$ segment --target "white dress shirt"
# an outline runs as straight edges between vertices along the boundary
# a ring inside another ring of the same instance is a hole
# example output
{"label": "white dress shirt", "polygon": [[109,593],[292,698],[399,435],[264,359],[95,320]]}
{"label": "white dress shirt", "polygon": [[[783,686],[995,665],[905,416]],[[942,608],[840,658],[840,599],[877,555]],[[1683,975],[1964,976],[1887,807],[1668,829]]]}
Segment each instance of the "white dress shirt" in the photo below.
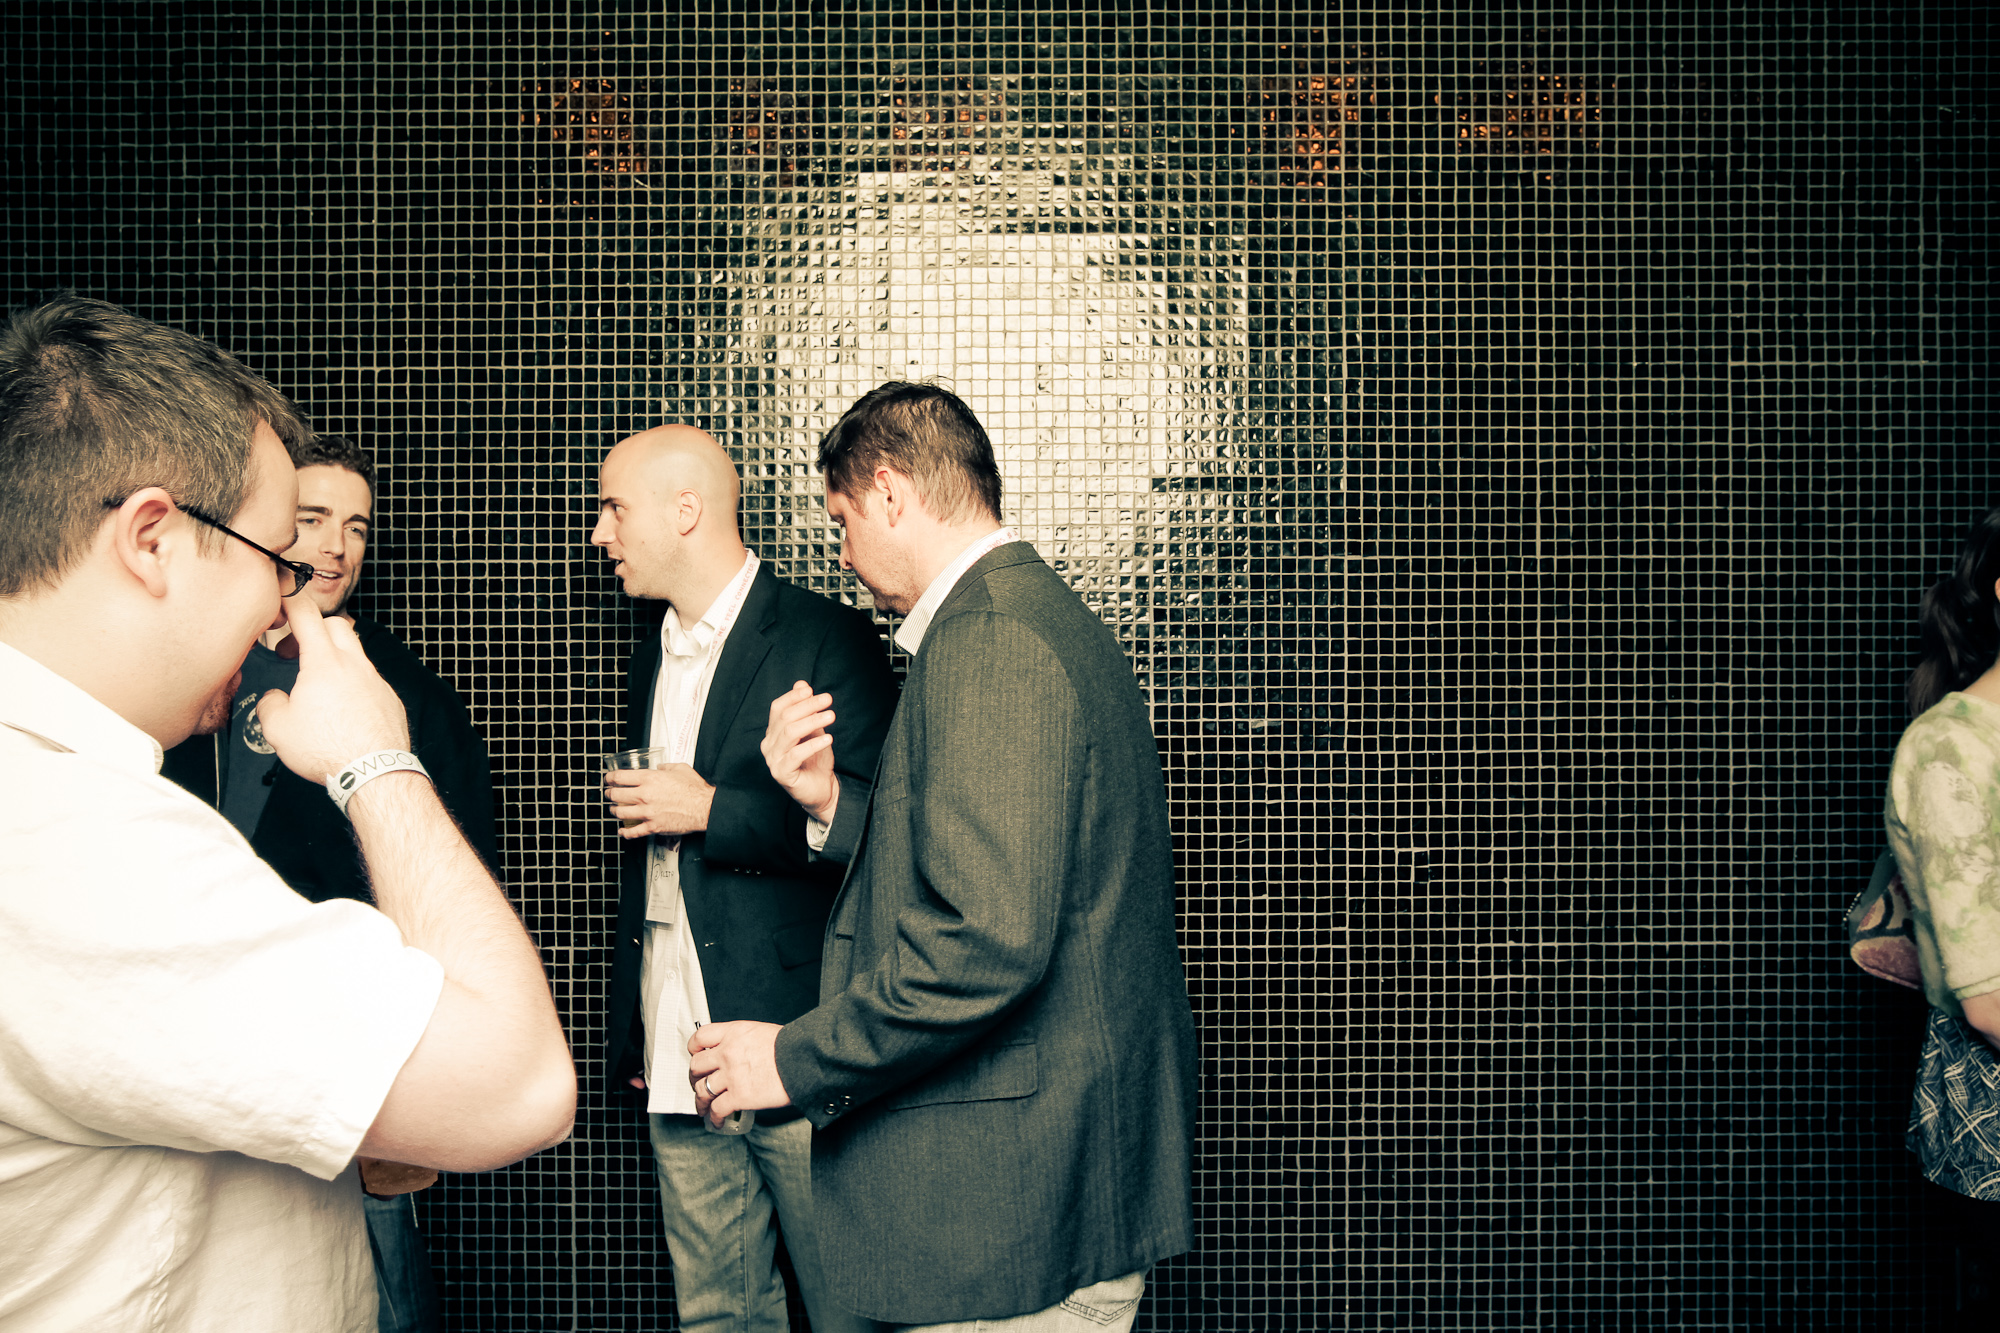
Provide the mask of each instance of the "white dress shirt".
{"label": "white dress shirt", "polygon": [[371,1333],[376,1325],[374,1283],[352,1157],[429,1020],[444,980],[439,963],[404,944],[394,923],[371,907],[345,899],[314,905],[291,890],[215,810],[159,775],[159,745],[84,691],[8,645],[0,644],[0,1329],[106,1333],[267,1329],[301,1333]]}
{"label": "white dress shirt", "polygon": [[1004,526],[996,531],[976,540],[948,565],[928,586],[894,635],[895,644],[913,656],[920,650],[922,640],[934,615],[963,575],[980,559],[1000,546],[1019,540],[1013,528]]}
{"label": "white dress shirt", "polygon": [[[696,943],[688,930],[679,872],[679,839],[654,835],[648,859],[648,907],[642,948],[641,987],[648,1111],[657,1114],[696,1114],[694,1095],[688,1080],[687,1044],[699,1024],[710,1021]],[[662,656],[654,693],[649,745],[667,748],[670,763],[691,763],[715,667],[749,591],[760,561],[749,551],[734,580],[695,624],[684,629],[677,610],[670,606],[661,625]]]}

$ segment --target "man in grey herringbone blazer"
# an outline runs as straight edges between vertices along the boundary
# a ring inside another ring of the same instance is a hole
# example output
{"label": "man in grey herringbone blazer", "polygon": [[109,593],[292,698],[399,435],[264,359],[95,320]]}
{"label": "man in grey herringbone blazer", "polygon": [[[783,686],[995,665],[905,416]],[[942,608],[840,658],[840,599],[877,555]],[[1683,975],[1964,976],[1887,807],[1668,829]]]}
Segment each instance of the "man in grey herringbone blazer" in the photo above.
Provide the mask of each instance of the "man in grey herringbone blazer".
{"label": "man in grey herringbone blazer", "polygon": [[[1115,638],[1053,571],[999,522],[999,479],[986,433],[959,399],[935,386],[888,384],[856,403],[820,445],[829,516],[844,527],[843,558],[884,608],[907,616],[896,637],[912,661],[877,771],[866,826],[829,921],[818,1006],[787,1025],[720,1023],[695,1034],[690,1071],[700,1108],[715,1118],[741,1107],[798,1105],[814,1125],[813,1189],[829,1290],[857,1314],[909,1326],[1018,1319],[1021,1330],[1129,1328],[1150,1264],[1189,1248],[1195,1040],[1174,926],[1174,867],[1162,777],[1144,700]],[[837,804],[826,699],[805,682],[773,703],[764,751],[774,777],[822,822]]]}

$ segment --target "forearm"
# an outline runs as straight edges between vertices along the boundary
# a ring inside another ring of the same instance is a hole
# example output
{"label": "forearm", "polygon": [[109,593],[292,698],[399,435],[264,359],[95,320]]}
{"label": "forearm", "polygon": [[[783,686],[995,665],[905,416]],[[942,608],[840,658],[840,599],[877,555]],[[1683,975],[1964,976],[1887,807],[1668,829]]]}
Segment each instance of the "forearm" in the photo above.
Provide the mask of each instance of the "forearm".
{"label": "forearm", "polygon": [[407,943],[439,959],[448,977],[479,990],[494,985],[504,993],[531,980],[544,999],[539,960],[509,902],[453,822],[432,785],[416,773],[392,773],[364,785],[350,799],[347,810],[363,852],[379,909],[397,923]]}
{"label": "forearm", "polygon": [[820,859],[843,867],[851,862],[865,828],[872,783],[867,777],[837,774],[838,794],[823,844],[817,849]]}
{"label": "forearm", "polygon": [[[500,887],[456,828],[430,783],[414,773],[392,773],[360,787],[347,804],[381,911],[399,926],[406,943],[436,958],[446,974],[445,988],[430,1026],[383,1109],[392,1140],[403,1144],[371,1143],[372,1154],[459,1170],[490,1169],[565,1138],[574,1112],[575,1073],[536,950]],[[427,1143],[426,1137],[447,1126],[456,1128],[457,1142]],[[449,1162],[435,1160],[439,1151],[460,1154]],[[423,1155],[409,1155],[413,1141]]]}
{"label": "forearm", "polygon": [[773,1066],[790,1100],[821,1129],[841,1114],[898,1092],[976,1050],[1001,1023],[1010,1021],[1029,992],[1025,987],[1011,994],[990,990],[977,995],[952,995],[934,1012],[916,1014],[899,1006],[885,1006],[878,978],[867,979],[783,1027],[774,1045]]}
{"label": "forearm", "polygon": [[1967,1023],[1977,1031],[1992,1045],[2000,1049],[2000,992],[1992,992],[1965,999],[1960,1002]]}
{"label": "forearm", "polygon": [[785,1026],[775,1045],[776,1069],[793,1102],[823,1125],[828,1103],[849,1110],[909,1084],[973,1048],[1029,996],[1044,971],[1013,949],[1004,958],[985,951],[952,950],[945,967],[962,962],[965,985],[944,984],[934,975],[919,979],[913,972],[929,972],[929,967],[908,969],[889,962],[854,979],[842,992]]}

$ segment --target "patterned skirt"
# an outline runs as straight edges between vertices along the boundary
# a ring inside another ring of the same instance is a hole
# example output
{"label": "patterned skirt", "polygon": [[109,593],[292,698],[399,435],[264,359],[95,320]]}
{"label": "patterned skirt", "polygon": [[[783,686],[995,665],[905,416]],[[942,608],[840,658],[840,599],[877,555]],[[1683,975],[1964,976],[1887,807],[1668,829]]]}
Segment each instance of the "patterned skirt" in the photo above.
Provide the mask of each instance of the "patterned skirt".
{"label": "patterned skirt", "polygon": [[1906,1145],[1921,1158],[1925,1176],[1939,1185],[1974,1199],[2000,1200],[2000,1052],[1965,1022],[1935,1008],[1931,1009],[1916,1084]]}

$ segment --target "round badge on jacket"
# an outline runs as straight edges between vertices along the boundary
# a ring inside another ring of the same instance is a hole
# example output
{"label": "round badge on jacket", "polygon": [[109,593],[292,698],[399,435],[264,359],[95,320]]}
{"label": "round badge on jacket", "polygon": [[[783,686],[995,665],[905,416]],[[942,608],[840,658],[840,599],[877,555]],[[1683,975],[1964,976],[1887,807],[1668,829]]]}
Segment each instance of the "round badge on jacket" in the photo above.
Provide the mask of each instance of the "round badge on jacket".
{"label": "round badge on jacket", "polygon": [[253,752],[263,755],[275,755],[275,749],[265,738],[258,710],[259,696],[249,696],[237,704],[237,712],[243,717],[240,732],[246,747]]}

